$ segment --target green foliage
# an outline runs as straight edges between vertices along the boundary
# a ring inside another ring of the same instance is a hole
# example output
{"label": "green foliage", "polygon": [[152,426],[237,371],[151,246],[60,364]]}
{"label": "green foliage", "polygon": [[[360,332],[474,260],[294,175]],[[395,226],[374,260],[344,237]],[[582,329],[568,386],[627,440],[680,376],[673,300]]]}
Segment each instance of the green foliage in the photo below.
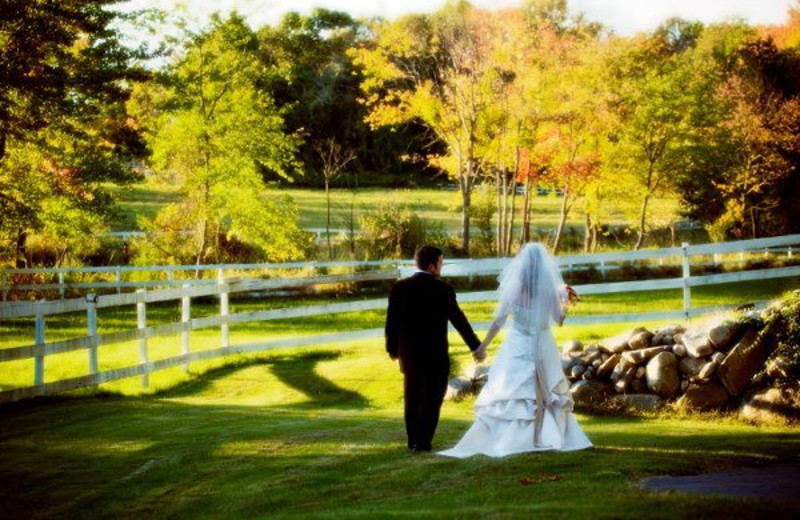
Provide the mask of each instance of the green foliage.
{"label": "green foliage", "polygon": [[305,239],[296,226],[297,207],[288,199],[268,196],[263,180],[263,172],[268,171],[285,178],[294,177],[298,166],[294,158],[299,138],[284,131],[283,111],[277,108],[271,94],[260,87],[260,83],[283,73],[281,68],[266,68],[257,57],[258,41],[243,19],[235,15],[225,21],[215,18],[207,32],[188,38],[181,60],[165,72],[164,81],[138,91],[132,104],[147,127],[153,165],[159,175],[180,187],[183,200],[164,209],[151,224],[145,225],[152,234],[153,247],[150,252],[169,261],[190,258],[199,264],[210,258],[217,262],[226,257],[219,240],[237,241],[258,249],[263,259],[277,261],[300,257],[305,246]]}
{"label": "green foliage", "polygon": [[765,330],[771,331],[772,336],[768,340],[773,349],[768,358],[766,366],[776,362],[780,363],[784,376],[778,378],[779,382],[792,383],[800,381],[800,290],[795,290],[781,299],[775,311],[765,317]]}
{"label": "green foliage", "polygon": [[445,243],[446,237],[440,225],[431,224],[423,220],[414,212],[398,204],[389,203],[383,205],[373,212],[360,217],[360,226],[363,232],[362,239],[365,249],[365,259],[403,258],[412,258],[417,247],[421,245],[430,244],[441,245]]}
{"label": "green foliage", "polygon": [[111,212],[112,201],[106,190],[107,183],[125,183],[134,179],[129,162],[142,153],[143,144],[137,130],[128,120],[124,106],[132,81],[145,78],[145,74],[130,64],[139,54],[123,47],[114,24],[123,16],[109,9],[115,1],[75,1],[55,3],[41,0],[10,0],[3,3],[0,19],[0,256],[22,266],[30,266],[31,258],[26,249],[28,237],[38,234],[41,239],[57,244],[58,252],[53,263],[62,264],[72,252],[80,258],[89,236],[101,233]]}

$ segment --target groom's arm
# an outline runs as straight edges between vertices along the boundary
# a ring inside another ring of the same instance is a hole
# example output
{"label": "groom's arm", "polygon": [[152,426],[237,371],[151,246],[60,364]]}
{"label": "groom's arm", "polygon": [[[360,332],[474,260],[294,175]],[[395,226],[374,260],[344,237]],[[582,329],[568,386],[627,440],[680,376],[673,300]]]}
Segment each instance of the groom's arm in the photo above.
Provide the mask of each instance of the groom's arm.
{"label": "groom's arm", "polygon": [[391,359],[397,359],[399,355],[399,305],[396,287],[394,287],[390,293],[388,304],[385,330],[386,350]]}
{"label": "groom's arm", "polygon": [[457,303],[455,292],[451,287],[448,287],[448,300],[447,304],[448,312],[448,318],[459,333],[472,352],[480,347],[481,342],[476,335],[464,314]]}

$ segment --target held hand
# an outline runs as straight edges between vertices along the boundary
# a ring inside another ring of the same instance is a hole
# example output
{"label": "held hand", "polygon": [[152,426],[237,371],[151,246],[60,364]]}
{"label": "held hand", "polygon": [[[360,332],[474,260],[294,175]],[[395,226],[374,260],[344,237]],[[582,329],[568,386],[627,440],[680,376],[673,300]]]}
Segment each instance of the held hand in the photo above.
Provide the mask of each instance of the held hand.
{"label": "held hand", "polygon": [[487,355],[486,346],[482,345],[472,352],[473,358],[478,364],[482,362],[486,359]]}
{"label": "held hand", "polygon": [[574,288],[569,285],[565,285],[565,289],[567,293],[568,299],[570,303],[574,303],[580,301],[580,297],[574,289]]}

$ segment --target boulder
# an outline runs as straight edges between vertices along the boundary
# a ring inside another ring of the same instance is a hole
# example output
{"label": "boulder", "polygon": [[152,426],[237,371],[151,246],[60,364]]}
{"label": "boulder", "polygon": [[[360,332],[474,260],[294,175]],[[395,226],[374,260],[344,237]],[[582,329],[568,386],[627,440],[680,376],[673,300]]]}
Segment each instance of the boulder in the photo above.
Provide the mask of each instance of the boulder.
{"label": "boulder", "polygon": [[680,380],[678,375],[677,358],[671,352],[661,352],[649,361],[646,368],[646,373],[647,385],[650,390],[662,397],[669,397],[675,394],[680,388]]}
{"label": "boulder", "polygon": [[473,383],[477,381],[483,381],[488,379],[489,365],[481,364],[476,363],[469,366],[466,370],[464,374],[465,378],[469,380]]}
{"label": "boulder", "polygon": [[733,342],[741,329],[741,324],[737,322],[726,320],[711,327],[708,332],[708,337],[716,350],[727,351],[733,344]]}
{"label": "boulder", "polygon": [[586,380],[590,380],[594,378],[595,370],[593,366],[589,366],[583,373],[581,376],[581,379]]}
{"label": "boulder", "polygon": [[608,359],[601,364],[596,373],[596,378],[603,379],[609,377],[621,358],[621,354],[614,354],[610,356],[609,355]]}
{"label": "boulder", "polygon": [[800,385],[796,381],[793,385],[781,387],[763,389],[744,400],[739,410],[739,417],[758,424],[790,424],[800,422]]}
{"label": "boulder", "polygon": [[643,349],[651,346],[651,341],[654,335],[653,333],[647,330],[643,330],[632,335],[628,341],[629,347],[634,350]]}
{"label": "boulder", "polygon": [[713,352],[713,346],[708,336],[707,329],[691,329],[683,333],[681,341],[686,348],[687,354],[691,357],[697,358],[707,356]]}
{"label": "boulder", "polygon": [[638,366],[636,370],[635,377],[635,379],[642,379],[645,377],[646,373],[646,367],[642,366]]}
{"label": "boulder", "polygon": [[614,368],[611,374],[610,379],[615,382],[621,379],[628,370],[630,368],[634,366],[626,360],[621,358]]}
{"label": "boulder", "polygon": [[603,340],[599,346],[601,350],[609,354],[620,353],[629,349],[628,340],[631,336],[631,333],[626,332],[610,338]]}
{"label": "boulder", "polygon": [[568,353],[579,352],[583,351],[583,345],[580,341],[576,340],[570,340],[564,342],[562,346],[562,353]]}
{"label": "boulder", "polygon": [[681,357],[682,358],[687,356],[687,351],[685,346],[681,343],[676,343],[672,345],[671,350],[677,357]]}
{"label": "boulder", "polygon": [[754,375],[763,365],[767,356],[766,348],[764,342],[758,340],[758,333],[750,328],[728,354],[720,365],[718,371],[720,379],[727,390],[732,396],[737,396],[743,391]]}
{"label": "boulder", "polygon": [[634,379],[630,384],[630,394],[643,394],[648,393],[648,389],[646,384],[643,380],[639,379]]}
{"label": "boulder", "polygon": [[573,400],[577,405],[586,405],[599,404],[605,401],[606,398],[613,394],[613,390],[610,385],[593,380],[588,381],[579,381],[573,384],[570,388],[570,393]]}
{"label": "boulder", "polygon": [[697,379],[704,380],[708,380],[718,368],[719,364],[713,361],[709,361],[702,367],[700,371],[697,375]]}
{"label": "boulder", "polygon": [[667,347],[661,346],[656,346],[654,347],[649,347],[636,350],[627,351],[622,354],[622,358],[631,364],[640,364],[647,361],[659,353],[665,351]]}
{"label": "boulder", "polygon": [[583,373],[585,372],[586,368],[586,366],[581,364],[577,364],[571,367],[570,377],[573,379],[577,379],[580,378]]}
{"label": "boulder", "polygon": [[461,399],[468,394],[472,387],[472,385],[470,381],[466,379],[456,377],[458,378],[453,378],[448,381],[448,387],[445,395],[445,399],[452,400],[456,400]]}
{"label": "boulder", "polygon": [[661,407],[663,402],[661,398],[656,395],[648,394],[629,394],[614,396],[614,400],[629,409],[644,411],[654,411]]}
{"label": "boulder", "polygon": [[679,369],[681,373],[689,377],[693,377],[698,375],[704,366],[706,362],[704,359],[700,359],[696,358],[687,357],[680,360],[679,365]]}
{"label": "boulder", "polygon": [[677,404],[680,408],[704,411],[719,409],[725,405],[729,399],[729,395],[724,387],[716,383],[708,383],[706,384],[690,384],[681,398],[679,399]]}
{"label": "boulder", "polygon": [[725,354],[721,352],[715,352],[711,357],[711,361],[716,362],[714,363],[720,364],[725,358]]}

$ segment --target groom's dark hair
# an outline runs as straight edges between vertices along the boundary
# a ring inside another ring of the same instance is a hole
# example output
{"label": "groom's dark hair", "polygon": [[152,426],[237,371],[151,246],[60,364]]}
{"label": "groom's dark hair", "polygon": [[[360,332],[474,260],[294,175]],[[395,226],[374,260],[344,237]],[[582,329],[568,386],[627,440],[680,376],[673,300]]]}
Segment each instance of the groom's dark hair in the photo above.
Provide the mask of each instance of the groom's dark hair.
{"label": "groom's dark hair", "polygon": [[414,258],[416,262],[417,267],[421,270],[427,271],[429,266],[433,265],[435,266],[439,259],[443,254],[442,250],[434,246],[424,245],[426,246],[421,246],[416,249]]}

